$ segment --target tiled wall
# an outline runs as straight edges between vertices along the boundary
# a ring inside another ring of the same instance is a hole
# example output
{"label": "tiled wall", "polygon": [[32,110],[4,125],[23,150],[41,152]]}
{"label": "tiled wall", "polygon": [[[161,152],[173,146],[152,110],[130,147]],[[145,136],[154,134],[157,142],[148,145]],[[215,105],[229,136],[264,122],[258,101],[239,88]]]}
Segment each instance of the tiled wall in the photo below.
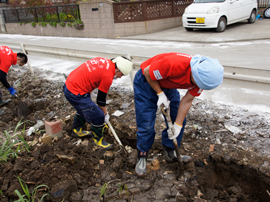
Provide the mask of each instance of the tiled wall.
{"label": "tiled wall", "polygon": [[80,8],[81,18],[84,23],[84,30],[77,30],[74,28],[57,26],[56,28],[51,26],[48,23],[47,27],[43,27],[38,25],[34,28],[28,23],[24,25],[20,25],[19,23],[7,23],[6,25],[7,33],[14,34],[36,35],[41,36],[61,36],[65,37],[102,38],[114,38],[121,37],[144,34],[155,32],[174,27],[182,25],[181,17],[170,18],[148,21],[139,22],[119,23],[114,23],[113,9],[112,5],[112,1],[100,0],[92,0],[90,1],[83,1],[79,2]]}

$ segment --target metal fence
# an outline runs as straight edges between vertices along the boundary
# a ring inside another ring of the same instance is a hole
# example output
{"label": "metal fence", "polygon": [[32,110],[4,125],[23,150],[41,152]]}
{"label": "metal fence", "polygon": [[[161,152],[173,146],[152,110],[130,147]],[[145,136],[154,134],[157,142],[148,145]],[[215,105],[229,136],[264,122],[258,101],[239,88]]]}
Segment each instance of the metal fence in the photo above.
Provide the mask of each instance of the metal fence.
{"label": "metal fence", "polygon": [[267,7],[270,3],[270,0],[258,0],[258,8],[263,8]]}
{"label": "metal fence", "polygon": [[3,12],[4,18],[6,23],[27,22],[59,22],[61,21],[70,22],[81,19],[80,18],[80,16],[79,5],[65,5],[61,6],[56,6],[42,7],[26,8],[22,8],[3,10]]}
{"label": "metal fence", "polygon": [[167,18],[172,17],[182,16],[184,12],[184,9],[194,1],[192,0],[157,0],[153,1],[145,1],[127,2],[123,2],[113,3],[114,18],[114,22],[116,23],[125,22],[133,22],[150,20]]}

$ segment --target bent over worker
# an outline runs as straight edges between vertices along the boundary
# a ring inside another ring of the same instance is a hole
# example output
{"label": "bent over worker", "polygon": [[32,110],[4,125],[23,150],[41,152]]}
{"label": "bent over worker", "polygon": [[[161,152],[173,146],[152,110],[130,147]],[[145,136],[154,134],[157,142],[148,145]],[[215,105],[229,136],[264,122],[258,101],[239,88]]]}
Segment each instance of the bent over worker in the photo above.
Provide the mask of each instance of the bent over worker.
{"label": "bent over worker", "polygon": [[[17,92],[13,87],[11,87],[7,80],[7,74],[11,66],[12,65],[16,65],[22,66],[27,63],[28,59],[26,55],[23,53],[14,53],[10,47],[6,46],[0,46],[0,80],[3,85],[7,88],[12,96],[16,96],[14,95],[18,93]],[[2,97],[3,95],[0,87],[0,106],[2,106],[8,103],[11,100],[5,100],[7,101],[2,100]],[[0,109],[0,114],[2,114],[3,113]]]}
{"label": "bent over worker", "polygon": [[[199,96],[203,90],[210,90],[215,88],[223,82],[223,67],[217,59],[213,59],[200,55],[193,56],[186,54],[174,52],[175,53],[165,53],[154,56],[141,64],[141,68],[136,74],[134,80],[134,88],[135,104],[137,128],[138,128],[137,137],[137,141],[138,157],[135,171],[138,176],[145,176],[147,172],[146,167],[146,162],[149,150],[150,150],[155,138],[155,132],[154,127],[157,109],[164,103],[165,108],[170,107],[170,114],[174,129],[174,137],[168,137],[168,124],[165,118],[167,128],[162,133],[162,142],[165,159],[168,163],[177,162],[177,158],[172,139],[177,138],[178,145],[180,146],[186,121],[185,117],[192,104],[194,97]],[[177,89],[188,89],[188,90],[180,102],[180,95]],[[191,162],[191,157],[187,156],[181,156],[184,163]]]}
{"label": "bent over worker", "polygon": [[[119,56],[111,60],[106,58],[101,57],[97,57],[87,61],[78,67],[69,74],[65,83],[64,88],[64,93],[66,98],[70,103],[77,111],[74,117],[71,136],[76,137],[92,137],[96,145],[106,149],[111,149],[112,145],[106,142],[103,138],[104,131],[107,126],[106,124],[109,120],[109,115],[107,111],[106,104],[106,97],[113,80],[113,79],[120,78],[124,75],[128,75],[132,69],[133,63],[125,57]],[[92,101],[91,96],[91,92],[98,87],[97,101],[97,105]],[[91,123],[91,131],[84,131],[83,128],[86,122]]]}

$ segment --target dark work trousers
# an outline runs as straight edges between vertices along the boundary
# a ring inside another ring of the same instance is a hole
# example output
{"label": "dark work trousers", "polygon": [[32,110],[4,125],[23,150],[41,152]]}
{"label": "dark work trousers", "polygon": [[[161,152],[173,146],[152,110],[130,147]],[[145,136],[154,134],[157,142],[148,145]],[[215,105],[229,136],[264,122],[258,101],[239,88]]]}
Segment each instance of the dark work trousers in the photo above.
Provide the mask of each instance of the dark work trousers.
{"label": "dark work trousers", "polygon": [[[157,93],[154,91],[147,81],[141,70],[136,73],[134,80],[134,93],[135,101],[136,119],[138,131],[137,134],[137,147],[140,151],[144,152],[148,152],[151,148],[152,144],[154,143],[155,137],[155,129],[154,129],[156,117],[158,97]],[[180,102],[180,96],[179,92],[175,89],[166,89],[162,88],[162,90],[170,101],[170,114],[172,123],[174,123],[177,115],[178,109]],[[162,145],[174,149],[173,141],[168,138],[168,132],[167,134],[168,126],[166,118],[165,120],[167,128],[163,130],[162,135]],[[180,146],[186,122],[186,118],[183,123],[182,129],[177,139],[178,145]]]}
{"label": "dark work trousers", "polygon": [[102,110],[93,102],[91,98],[90,93],[82,95],[78,94],[77,96],[70,92],[66,87],[66,85],[64,85],[63,89],[65,97],[76,110],[79,115],[87,121],[85,122],[91,123],[96,126],[100,126],[104,124],[104,114]]}

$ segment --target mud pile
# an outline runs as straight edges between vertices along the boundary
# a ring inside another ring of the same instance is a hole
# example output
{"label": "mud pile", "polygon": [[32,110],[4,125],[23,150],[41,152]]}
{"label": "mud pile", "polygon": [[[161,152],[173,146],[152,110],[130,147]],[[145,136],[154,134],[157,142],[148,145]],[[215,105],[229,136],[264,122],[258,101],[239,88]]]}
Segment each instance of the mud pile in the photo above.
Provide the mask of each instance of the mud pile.
{"label": "mud pile", "polygon": [[[187,124],[181,147],[181,154],[189,155],[193,157],[193,162],[184,165],[184,170],[179,178],[177,177],[178,163],[167,164],[164,160],[161,142],[161,133],[165,126],[162,114],[158,113],[156,123],[156,139],[149,153],[148,164],[148,175],[144,178],[138,178],[134,173],[137,155],[136,146],[136,127],[134,101],[132,92],[112,88],[108,94],[110,121],[121,141],[128,151],[127,154],[119,147],[110,130],[106,131],[105,138],[107,142],[114,143],[113,149],[109,151],[94,146],[92,139],[77,139],[69,136],[75,111],[66,100],[62,91],[64,79],[63,75],[36,69],[33,77],[27,69],[11,68],[8,77],[8,81],[15,84],[20,97],[29,107],[29,115],[23,118],[26,133],[30,127],[36,124],[38,120],[61,120],[63,124],[63,137],[54,139],[49,145],[38,142],[45,132],[44,126],[29,136],[24,135],[26,140],[31,144],[35,143],[28,152],[21,152],[17,159],[9,159],[7,163],[0,163],[0,190],[4,193],[0,197],[1,201],[6,202],[18,199],[14,191],[18,190],[23,193],[22,189],[16,176],[18,176],[26,182],[31,192],[37,185],[47,185],[50,190],[40,189],[36,196],[40,199],[44,193],[50,192],[51,197],[45,197],[44,201],[113,201],[118,202],[127,201],[140,202],[151,201],[155,202],[162,201],[193,201],[197,202],[212,201],[251,201],[270,201],[269,152],[269,114],[258,114],[224,105],[217,105],[203,100],[195,99],[187,117]],[[17,100],[9,95],[8,91],[2,88],[5,99],[13,99],[10,103],[0,109],[5,112],[0,118],[0,131],[2,139],[5,130],[12,134],[17,124],[21,119],[18,115]],[[120,116],[111,115],[118,110],[125,113]],[[91,126],[87,125],[86,130]]]}

